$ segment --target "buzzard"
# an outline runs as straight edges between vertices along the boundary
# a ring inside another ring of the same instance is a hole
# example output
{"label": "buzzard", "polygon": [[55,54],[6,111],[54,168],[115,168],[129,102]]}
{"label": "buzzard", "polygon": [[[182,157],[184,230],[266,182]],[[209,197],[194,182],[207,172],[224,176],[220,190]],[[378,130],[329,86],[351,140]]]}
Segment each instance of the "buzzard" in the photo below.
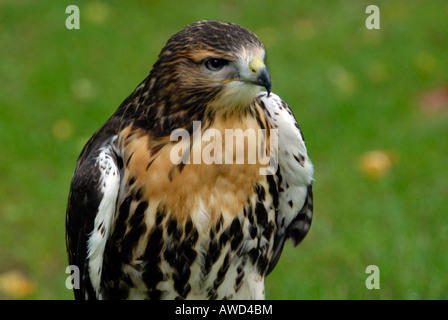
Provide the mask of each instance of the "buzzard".
{"label": "buzzard", "polygon": [[[280,257],[285,241],[290,239],[295,247],[309,232],[313,211],[312,179],[313,169],[300,128],[287,104],[271,91],[271,80],[265,64],[265,48],[255,34],[236,24],[219,21],[201,21],[187,26],[169,39],[149,74],[87,143],[80,154],[71,184],[66,215],[66,241],[69,263],[78,267],[81,275],[80,288],[74,290],[75,299],[264,299],[264,278],[272,271]],[[175,132],[187,133],[173,139]]]}

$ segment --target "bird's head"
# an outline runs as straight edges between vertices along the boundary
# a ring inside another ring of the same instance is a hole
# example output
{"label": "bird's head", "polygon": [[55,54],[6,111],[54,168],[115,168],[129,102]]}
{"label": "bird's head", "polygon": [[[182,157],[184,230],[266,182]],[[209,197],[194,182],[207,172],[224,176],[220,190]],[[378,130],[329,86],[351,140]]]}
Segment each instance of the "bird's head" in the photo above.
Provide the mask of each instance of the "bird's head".
{"label": "bird's head", "polygon": [[217,110],[240,108],[251,104],[263,86],[269,94],[271,87],[271,80],[264,62],[265,50],[263,45],[254,33],[245,28],[232,23],[217,21],[201,21],[189,25],[171,37],[161,52],[152,72],[153,87],[164,88],[165,99],[171,100],[170,105],[177,105],[175,100],[182,101],[184,105],[194,104],[199,107],[206,102],[209,107]]}

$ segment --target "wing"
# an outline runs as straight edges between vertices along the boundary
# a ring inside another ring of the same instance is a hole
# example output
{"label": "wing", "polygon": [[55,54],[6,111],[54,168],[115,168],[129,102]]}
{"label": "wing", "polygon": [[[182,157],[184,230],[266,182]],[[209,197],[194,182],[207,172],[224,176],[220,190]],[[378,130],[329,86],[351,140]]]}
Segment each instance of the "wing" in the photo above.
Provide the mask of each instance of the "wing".
{"label": "wing", "polygon": [[307,154],[307,150],[301,130],[289,106],[278,96],[272,93],[268,96],[264,93],[259,96],[259,101],[267,116],[272,129],[278,130],[278,169],[276,173],[278,177],[278,214],[277,223],[279,230],[274,245],[274,253],[269,266],[268,273],[272,271],[278,260],[282,251],[284,243],[287,239],[291,239],[294,247],[298,245],[304,238],[308,232],[311,225],[313,213],[313,195],[312,191],[313,171],[313,166]]}
{"label": "wing", "polygon": [[113,127],[109,123],[94,135],[84,148],[78,161],[72,181],[70,191],[66,216],[66,238],[69,263],[78,267],[80,272],[80,288],[75,290],[75,299],[94,299],[99,298],[101,274],[104,249],[115,214],[115,208],[121,179],[122,161],[116,147],[117,143]]}

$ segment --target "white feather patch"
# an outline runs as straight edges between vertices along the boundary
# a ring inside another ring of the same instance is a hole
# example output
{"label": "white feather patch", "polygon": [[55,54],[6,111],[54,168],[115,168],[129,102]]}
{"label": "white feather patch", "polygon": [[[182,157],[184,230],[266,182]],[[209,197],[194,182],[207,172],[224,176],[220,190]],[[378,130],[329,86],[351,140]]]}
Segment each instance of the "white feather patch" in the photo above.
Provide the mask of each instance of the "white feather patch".
{"label": "white feather patch", "polygon": [[308,156],[306,146],[296,120],[292,112],[279,96],[272,92],[268,98],[266,93],[261,93],[260,100],[264,103],[266,110],[266,114],[271,125],[274,129],[278,129],[278,159],[280,167],[280,172],[283,178],[282,183],[282,187],[283,191],[279,193],[279,202],[281,215],[284,219],[283,223],[287,226],[297,215],[299,211],[304,205],[307,195],[307,187],[312,183],[314,170],[312,163]]}
{"label": "white feather patch", "polygon": [[115,214],[115,209],[120,183],[119,171],[114,161],[110,155],[111,148],[103,148],[100,153],[97,160],[97,166],[101,173],[101,190],[103,197],[98,208],[94,223],[94,228],[90,235],[88,243],[89,274],[91,283],[99,298],[100,291],[101,277],[104,251],[113,221]]}
{"label": "white feather patch", "polygon": [[313,181],[313,166],[307,154],[306,146],[299,128],[297,127],[297,123],[289,108],[282,104],[282,100],[278,95],[271,93],[269,97],[264,93],[260,98],[263,102],[266,108],[268,118],[271,125],[274,129],[278,129],[278,136],[279,163],[288,180],[288,184],[292,184],[298,186],[307,186]]}

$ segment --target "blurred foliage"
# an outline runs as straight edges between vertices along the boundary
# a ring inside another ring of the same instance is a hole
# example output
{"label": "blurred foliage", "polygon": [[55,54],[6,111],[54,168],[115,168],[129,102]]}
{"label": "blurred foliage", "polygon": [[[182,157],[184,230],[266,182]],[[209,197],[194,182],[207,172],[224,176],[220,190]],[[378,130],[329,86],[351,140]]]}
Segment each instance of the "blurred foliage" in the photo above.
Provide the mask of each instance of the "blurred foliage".
{"label": "blurred foliage", "polygon": [[[82,146],[147,74],[166,40],[185,25],[203,19],[217,19],[235,22],[255,32],[266,45],[268,63],[273,83],[273,91],[283,97],[292,107],[305,135],[309,152],[315,166],[315,216],[309,236],[295,250],[288,243],[277,267],[267,279],[267,299],[447,299],[448,189],[448,100],[447,96],[448,68],[448,2],[434,0],[350,1],[346,0],[330,1],[207,1],[4,1],[0,3],[0,165],[0,298],[73,299],[72,292],[65,288],[67,260],[65,250],[65,209],[72,173]],[[381,11],[381,30],[368,30],[365,26],[366,6],[377,3]],[[67,30],[65,7],[75,3],[80,7],[81,30]],[[377,265],[380,269],[380,290],[366,290],[367,265]]]}

